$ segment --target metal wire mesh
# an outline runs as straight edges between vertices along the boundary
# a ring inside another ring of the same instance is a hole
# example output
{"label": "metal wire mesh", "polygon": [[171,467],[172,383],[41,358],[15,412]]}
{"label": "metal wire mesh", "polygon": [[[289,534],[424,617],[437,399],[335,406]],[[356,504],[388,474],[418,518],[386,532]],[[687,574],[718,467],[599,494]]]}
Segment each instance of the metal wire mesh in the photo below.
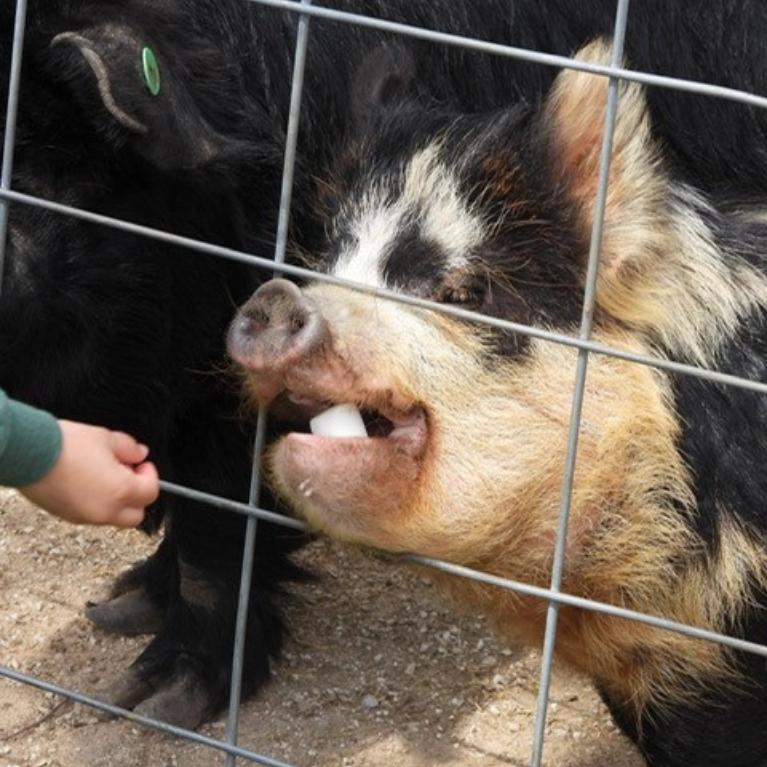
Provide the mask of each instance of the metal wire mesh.
{"label": "metal wire mesh", "polygon": [[[544,600],[548,605],[531,767],[541,767],[559,607],[565,605],[623,618],[767,657],[767,647],[655,616],[563,593],[561,589],[573,475],[577,458],[579,423],[590,354],[607,355],[660,369],[767,394],[767,385],[708,369],[610,348],[590,340],[597,274],[609,172],[611,142],[618,108],[618,85],[621,79],[767,109],[767,98],[729,88],[621,68],[622,50],[627,24],[629,0],[617,0],[611,66],[604,66],[353,14],[311,4],[311,0],[241,0],[299,14],[281,199],[275,253],[256,256],[62,205],[13,191],[11,180],[27,0],[16,0],[16,16],[0,188],[0,290],[10,203],[28,205],[186,248],[190,253],[203,252],[297,278],[310,278],[361,290],[367,294],[575,348],[578,355],[555,553],[549,588],[541,588],[416,555],[401,555],[402,560],[428,566],[459,578],[466,578]],[[597,195],[580,332],[575,337],[485,316],[469,311],[352,283],[285,263],[296,150],[310,22],[314,18],[364,26],[399,35],[554,67],[565,67],[599,74],[609,78],[609,91]],[[239,711],[247,608],[258,520],[304,530],[305,524],[260,508],[260,459],[264,445],[266,415],[261,411],[258,420],[249,504],[243,504],[163,481],[162,490],[247,516],[233,665],[233,679],[226,737],[220,740],[144,717],[1,665],[0,676],[49,692],[145,726],[209,747],[213,753],[221,753],[228,767],[240,759],[257,764],[292,767],[276,759],[237,746]]]}

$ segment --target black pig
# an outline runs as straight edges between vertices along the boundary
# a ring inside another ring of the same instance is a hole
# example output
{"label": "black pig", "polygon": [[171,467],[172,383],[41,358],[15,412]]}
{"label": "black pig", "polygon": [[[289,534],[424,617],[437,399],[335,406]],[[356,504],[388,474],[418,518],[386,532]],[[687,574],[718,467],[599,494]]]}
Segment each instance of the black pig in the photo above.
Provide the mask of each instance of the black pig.
{"label": "black pig", "polygon": [[[577,354],[573,349],[321,282],[301,287],[276,279],[259,288],[230,327],[229,352],[243,366],[249,396],[304,424],[335,405],[350,403],[362,412],[368,436],[292,432],[273,445],[267,465],[273,486],[313,527],[345,542],[397,552],[418,552],[545,588],[550,581]],[[318,193],[329,237],[317,257],[322,270],[341,278],[560,332],[578,333],[607,99],[606,79],[565,70],[544,99],[482,116],[459,113],[412,98],[403,71],[379,51],[363,69],[357,134]],[[762,467],[767,410],[765,396],[600,355],[590,356],[564,570],[564,591],[762,643],[767,629],[767,484]],[[767,382],[767,218],[764,200],[764,115],[744,108],[740,119],[754,130],[743,144],[732,143],[728,111],[707,100],[709,115],[698,136],[718,137],[706,154],[680,156],[678,127],[677,112],[649,111],[643,88],[623,82],[612,154],[593,339],[616,350],[672,358]],[[590,675],[617,721],[653,767],[763,767],[767,762],[767,669],[763,658],[603,614],[563,606],[556,645],[561,658]],[[545,629],[546,605],[540,600],[440,574],[434,575],[455,598],[489,615],[503,634],[538,644]],[[767,68],[759,41],[767,32],[767,12],[760,10],[754,27],[727,31],[752,43],[745,64],[727,48],[700,42],[722,74],[744,68],[764,92]],[[583,60],[608,63],[608,44],[597,39],[579,52]],[[724,179],[709,160],[714,154],[732,161]],[[691,112],[686,128],[694,134],[698,127]],[[691,41],[679,28],[680,51]],[[739,175],[741,158],[753,164]]]}
{"label": "black pig", "polygon": [[[14,190],[236,248],[253,250],[267,245],[279,175],[279,129],[245,113],[242,88],[222,51],[174,3],[30,3],[13,179]],[[128,430],[149,445],[163,478],[239,500],[247,500],[251,428],[236,418],[238,406],[229,383],[222,376],[222,334],[236,300],[257,286],[257,275],[245,267],[30,207],[12,206],[0,309],[0,383],[12,394],[66,417]],[[181,725],[194,726],[226,703],[244,521],[235,514],[213,514],[207,506],[169,496],[152,512],[155,525],[166,509],[171,523],[157,553],[122,577],[112,590],[113,601],[91,608],[90,618],[103,628],[130,633],[158,632],[130,670],[104,694],[111,701]],[[280,603],[281,582],[301,576],[286,556],[296,542],[265,527],[260,534],[248,631],[251,648],[246,661],[246,690],[253,690],[269,676],[269,657],[278,655],[284,632]],[[159,62],[160,92],[152,97],[144,78],[140,56],[143,48],[151,48]],[[2,53],[7,65],[10,3],[3,3]],[[243,193],[244,169],[264,168],[263,178]],[[263,210],[263,221],[248,223],[245,206]]]}

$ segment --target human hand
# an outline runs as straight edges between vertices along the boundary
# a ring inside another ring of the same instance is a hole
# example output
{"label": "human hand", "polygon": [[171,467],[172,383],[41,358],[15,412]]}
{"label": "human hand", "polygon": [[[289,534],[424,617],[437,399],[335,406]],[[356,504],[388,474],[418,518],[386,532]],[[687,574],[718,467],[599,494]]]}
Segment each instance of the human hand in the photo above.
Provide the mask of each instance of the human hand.
{"label": "human hand", "polygon": [[59,460],[52,470],[39,480],[18,490],[35,504],[68,522],[80,524],[113,525],[119,527],[135,527],[143,520],[146,506],[155,501],[159,493],[159,480],[155,465],[147,461],[148,448],[127,434],[71,421],[59,420],[62,433],[62,446]]}

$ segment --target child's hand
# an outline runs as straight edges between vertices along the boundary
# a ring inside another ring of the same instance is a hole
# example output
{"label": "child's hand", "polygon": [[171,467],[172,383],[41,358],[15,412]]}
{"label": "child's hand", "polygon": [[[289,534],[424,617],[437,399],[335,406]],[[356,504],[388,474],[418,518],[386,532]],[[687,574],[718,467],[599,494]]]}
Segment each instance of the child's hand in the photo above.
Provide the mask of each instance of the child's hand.
{"label": "child's hand", "polygon": [[155,465],[147,461],[148,448],[126,434],[99,427],[61,420],[59,424],[62,432],[62,449],[58,462],[46,476],[36,482],[19,489],[21,493],[38,506],[67,521],[79,524],[99,524],[133,528],[143,520],[145,507],[158,498],[159,482]]}

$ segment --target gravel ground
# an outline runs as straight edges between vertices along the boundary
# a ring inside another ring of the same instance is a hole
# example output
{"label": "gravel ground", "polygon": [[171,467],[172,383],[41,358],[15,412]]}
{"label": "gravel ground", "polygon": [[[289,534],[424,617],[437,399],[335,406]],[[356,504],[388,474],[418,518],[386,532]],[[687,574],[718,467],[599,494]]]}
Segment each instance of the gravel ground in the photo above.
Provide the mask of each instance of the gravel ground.
{"label": "gravel ground", "polygon": [[[300,599],[292,609],[293,638],[273,680],[259,696],[241,708],[239,744],[297,767],[429,767],[436,764],[463,767],[522,767],[529,764],[540,656],[499,645],[481,619],[456,615],[443,603],[427,579],[398,565],[382,564],[317,541],[301,554],[320,576],[318,583],[300,588]],[[149,553],[156,544],[136,532],[71,527],[47,516],[10,491],[0,491],[0,665],[91,694],[110,680],[139,653],[147,639],[100,634],[81,616],[88,596],[127,565]],[[225,762],[223,754],[124,721],[101,721],[91,709],[0,677],[0,767],[207,767]],[[610,722],[606,710],[586,681],[562,668],[555,668],[544,761],[549,767],[641,767],[641,759]],[[223,716],[201,730],[215,739],[225,738],[226,722]]]}

